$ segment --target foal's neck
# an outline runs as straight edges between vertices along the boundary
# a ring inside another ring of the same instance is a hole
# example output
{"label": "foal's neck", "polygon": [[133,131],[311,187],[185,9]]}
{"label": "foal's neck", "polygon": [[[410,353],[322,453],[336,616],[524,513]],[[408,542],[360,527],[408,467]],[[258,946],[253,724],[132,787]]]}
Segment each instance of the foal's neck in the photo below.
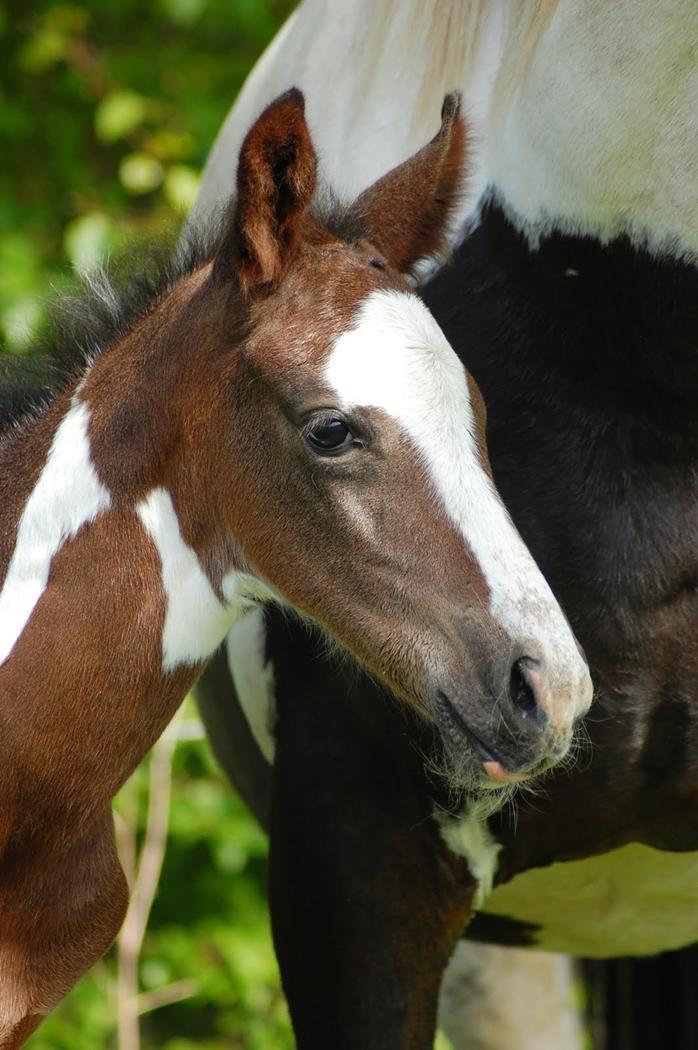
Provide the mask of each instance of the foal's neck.
{"label": "foal's neck", "polygon": [[175,300],[161,303],[126,337],[103,351],[72,387],[58,396],[51,407],[0,453],[0,488],[11,494],[0,520],[0,691],[9,727],[3,746],[10,748],[16,763],[33,766],[37,731],[44,738],[39,782],[52,781],[55,804],[95,805],[111,796],[161,732],[188,689],[237,616],[262,593],[259,585],[246,573],[216,514],[216,501],[208,484],[215,466],[205,452],[216,410],[210,374],[204,383],[215,341],[199,322],[207,293],[202,272],[190,277]]}

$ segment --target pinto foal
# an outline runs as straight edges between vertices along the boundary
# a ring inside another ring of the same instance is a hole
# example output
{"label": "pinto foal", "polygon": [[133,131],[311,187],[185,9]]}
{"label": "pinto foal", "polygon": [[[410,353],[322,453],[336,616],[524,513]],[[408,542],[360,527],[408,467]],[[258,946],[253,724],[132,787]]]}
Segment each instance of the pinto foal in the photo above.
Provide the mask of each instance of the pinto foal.
{"label": "pinto foal", "polygon": [[[551,712],[550,727],[531,729],[531,762],[554,756],[567,745],[571,715],[558,714],[528,663],[529,642],[501,633],[487,609],[487,586],[469,531],[481,517],[505,545],[514,569],[549,616],[550,633],[566,653],[574,642],[504,511],[487,474],[480,400],[437,326],[402,278],[420,259],[439,251],[457,194],[466,136],[455,95],[445,102],[441,131],[422,151],[367,190],[350,210],[323,220],[310,209],[317,164],[298,91],[291,91],[268,107],[247,135],[239,159],[236,197],[216,246],[171,270],[143,307],[129,313],[105,284],[100,295],[108,322],[99,347],[75,362],[52,393],[5,430],[0,449],[0,1048],[18,1047],[112,941],[124,916],[128,893],[115,851],[110,800],[164,728],[235,619],[258,601],[281,600],[321,624],[397,694],[428,717],[447,720],[486,675],[482,701],[511,686],[523,716],[545,701]],[[438,463],[441,444],[460,465],[456,499]],[[482,778],[515,779],[485,751],[478,759]],[[578,658],[570,673],[585,674]]]}

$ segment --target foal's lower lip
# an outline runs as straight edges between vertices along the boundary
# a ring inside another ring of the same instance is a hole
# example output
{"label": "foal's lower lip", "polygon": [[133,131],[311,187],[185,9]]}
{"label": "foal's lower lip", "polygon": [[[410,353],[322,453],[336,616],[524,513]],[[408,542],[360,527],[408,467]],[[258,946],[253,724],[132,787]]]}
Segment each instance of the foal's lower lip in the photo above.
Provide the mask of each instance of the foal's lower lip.
{"label": "foal's lower lip", "polygon": [[451,718],[470,742],[474,749],[482,760],[484,770],[490,778],[503,783],[513,783],[525,778],[525,774],[509,773],[498,759],[485,745],[481,740],[470,728],[456,709],[448,696],[440,690],[439,697],[443,706]]}
{"label": "foal's lower lip", "polygon": [[483,767],[490,778],[500,783],[507,784],[514,784],[522,782],[529,778],[527,773],[514,773],[507,771],[499,761],[483,761]]}

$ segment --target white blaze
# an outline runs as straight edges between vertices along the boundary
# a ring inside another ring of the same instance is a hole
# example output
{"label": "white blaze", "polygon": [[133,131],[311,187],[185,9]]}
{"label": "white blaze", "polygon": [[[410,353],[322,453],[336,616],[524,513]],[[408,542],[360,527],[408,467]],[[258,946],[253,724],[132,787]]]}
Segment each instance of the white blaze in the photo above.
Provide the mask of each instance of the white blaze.
{"label": "white blaze", "polygon": [[490,590],[491,614],[516,644],[529,642],[534,648],[533,656],[544,655],[554,688],[580,696],[585,711],[592,697],[587,671],[569,627],[544,578],[518,534],[481,463],[474,432],[475,425],[464,368],[429,311],[416,296],[402,292],[380,291],[372,293],[358,311],[354,327],[339,338],[331,353],[324,376],[345,409],[360,406],[380,407],[397,421],[421,455],[427,474],[445,509],[475,557]]}
{"label": "white blaze", "polygon": [[88,407],[74,398],[67,413],[56,430],[43,470],[28,500],[19,523],[13,555],[0,594],[0,665],[6,661],[22,633],[47,586],[52,561],[65,542],[75,536],[81,528],[109,508],[111,501],[110,493],[100,481],[91,460],[88,430],[90,415]]}

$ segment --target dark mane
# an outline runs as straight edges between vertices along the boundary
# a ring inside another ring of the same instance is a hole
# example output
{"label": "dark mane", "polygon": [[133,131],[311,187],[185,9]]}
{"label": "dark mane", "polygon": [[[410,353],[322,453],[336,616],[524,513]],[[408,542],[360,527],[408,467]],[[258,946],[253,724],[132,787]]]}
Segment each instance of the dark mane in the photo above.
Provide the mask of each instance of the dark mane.
{"label": "dark mane", "polygon": [[311,210],[313,219],[339,240],[349,244],[362,240],[366,234],[362,218],[354,203],[349,203],[343,200],[327,185],[321,184],[316,193]]}
{"label": "dark mane", "polygon": [[[48,330],[33,352],[20,357],[0,353],[0,436],[24,418],[42,411],[109,344],[128,333],[160,297],[185,277],[213,258],[228,228],[230,208],[226,206],[200,230],[186,227],[177,244],[171,236],[147,247],[136,246],[125,250],[95,273],[82,278],[76,294],[63,296],[51,305]],[[341,240],[351,242],[361,237],[361,231],[355,215],[327,189],[322,188],[312,208],[314,218]]]}
{"label": "dark mane", "polygon": [[163,294],[213,257],[225,231],[224,219],[220,216],[201,230],[187,230],[175,248],[171,237],[145,249],[136,247],[126,250],[100,270],[82,279],[77,294],[61,297],[51,305],[48,331],[31,354],[18,357],[8,354],[0,354],[0,436],[27,416],[39,413],[108,345],[129,332]]}

